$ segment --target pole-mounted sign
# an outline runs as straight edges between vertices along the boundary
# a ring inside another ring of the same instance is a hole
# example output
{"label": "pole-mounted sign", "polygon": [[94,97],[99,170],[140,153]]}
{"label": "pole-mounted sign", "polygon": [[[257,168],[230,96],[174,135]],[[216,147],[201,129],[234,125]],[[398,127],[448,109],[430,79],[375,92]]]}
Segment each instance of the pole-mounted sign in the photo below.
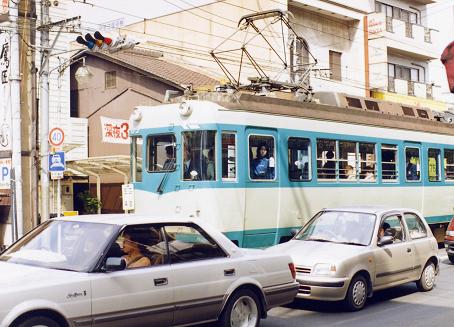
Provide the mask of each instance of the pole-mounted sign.
{"label": "pole-mounted sign", "polygon": [[61,145],[64,141],[64,131],[60,128],[56,127],[56,128],[51,129],[49,133],[49,143],[53,146],[57,147]]}

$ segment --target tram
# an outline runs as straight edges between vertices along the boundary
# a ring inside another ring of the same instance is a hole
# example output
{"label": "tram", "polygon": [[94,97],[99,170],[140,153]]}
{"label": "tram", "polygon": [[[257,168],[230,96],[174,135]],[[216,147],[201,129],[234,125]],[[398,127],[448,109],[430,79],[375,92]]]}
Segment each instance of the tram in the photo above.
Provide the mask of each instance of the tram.
{"label": "tram", "polygon": [[177,99],[172,103],[150,107],[142,106],[135,109],[130,118],[132,173],[135,196],[135,211],[142,213],[158,212],[162,214],[194,216],[209,222],[225,233],[233,242],[243,247],[264,247],[290,239],[292,229],[302,227],[316,212],[325,207],[356,205],[387,205],[413,208],[421,211],[436,234],[446,226],[453,214],[454,204],[454,126],[433,114],[430,110],[386,102],[371,98],[363,98],[333,93],[319,94],[317,103],[299,101],[298,96],[283,92],[274,96],[260,96],[245,92],[230,93],[209,92]]}

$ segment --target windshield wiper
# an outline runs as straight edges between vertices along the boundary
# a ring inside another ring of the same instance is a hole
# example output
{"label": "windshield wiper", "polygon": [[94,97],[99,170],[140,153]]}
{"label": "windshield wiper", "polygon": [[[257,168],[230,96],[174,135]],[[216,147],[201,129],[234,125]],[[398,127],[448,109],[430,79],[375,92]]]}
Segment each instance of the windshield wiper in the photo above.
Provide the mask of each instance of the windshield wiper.
{"label": "windshield wiper", "polygon": [[351,245],[366,246],[365,244],[354,242],[337,242],[335,243],[342,244]]}
{"label": "windshield wiper", "polygon": [[325,239],[319,238],[307,238],[309,239],[305,239],[305,241],[310,241],[325,242],[333,242],[333,241]]}

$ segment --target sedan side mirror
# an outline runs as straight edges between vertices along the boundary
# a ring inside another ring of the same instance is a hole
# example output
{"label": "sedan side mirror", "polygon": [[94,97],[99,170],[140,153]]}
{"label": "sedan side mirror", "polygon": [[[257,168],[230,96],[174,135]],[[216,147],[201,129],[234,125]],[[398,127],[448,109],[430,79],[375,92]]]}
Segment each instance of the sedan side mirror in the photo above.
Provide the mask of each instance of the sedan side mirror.
{"label": "sedan side mirror", "polygon": [[378,242],[378,246],[380,247],[391,244],[394,242],[394,238],[391,236],[383,236]]}
{"label": "sedan side mirror", "polygon": [[124,270],[126,267],[126,262],[124,258],[118,257],[108,257],[106,261],[106,271],[108,272]]}

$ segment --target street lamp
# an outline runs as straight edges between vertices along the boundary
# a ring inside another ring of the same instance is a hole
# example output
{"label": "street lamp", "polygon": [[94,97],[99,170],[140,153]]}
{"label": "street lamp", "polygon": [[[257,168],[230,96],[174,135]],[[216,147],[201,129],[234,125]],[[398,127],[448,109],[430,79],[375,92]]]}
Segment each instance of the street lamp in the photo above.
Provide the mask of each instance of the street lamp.
{"label": "street lamp", "polygon": [[82,57],[82,65],[76,70],[75,75],[74,74],[76,80],[80,86],[84,86],[89,81],[92,76],[92,74],[88,68],[85,63],[85,57]]}

